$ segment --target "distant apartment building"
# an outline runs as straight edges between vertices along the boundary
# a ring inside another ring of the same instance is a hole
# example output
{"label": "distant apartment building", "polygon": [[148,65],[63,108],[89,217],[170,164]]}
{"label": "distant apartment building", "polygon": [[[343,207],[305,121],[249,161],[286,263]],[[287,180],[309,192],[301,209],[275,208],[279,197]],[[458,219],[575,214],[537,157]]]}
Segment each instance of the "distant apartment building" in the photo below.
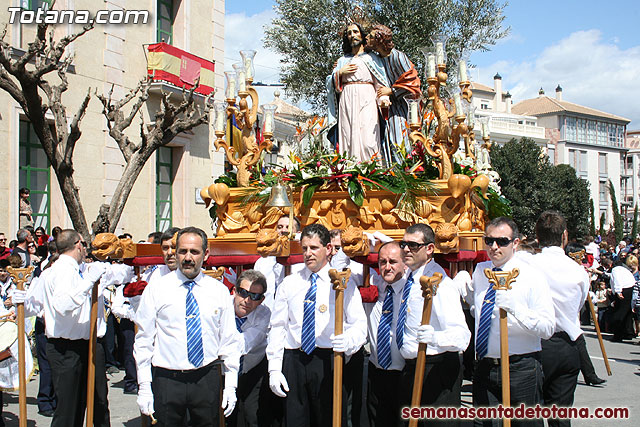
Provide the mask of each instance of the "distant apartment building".
{"label": "distant apartment building", "polygon": [[633,212],[636,205],[640,203],[640,130],[634,130],[632,131],[627,131],[626,146],[628,150],[625,162],[625,174],[629,176],[625,192],[623,198],[628,207],[627,220],[630,224],[633,219]]}
{"label": "distant apartment building", "polygon": [[549,140],[549,156],[554,163],[564,163],[574,167],[578,176],[586,180],[590,185],[591,198],[593,198],[596,218],[605,212],[605,221],[608,225],[613,222],[608,186],[609,179],[615,188],[617,199],[621,206],[621,214],[628,216],[637,198],[637,193],[631,195],[628,190],[632,184],[631,171],[627,166],[627,148],[625,144],[626,127],[630,120],[619,116],[562,100],[562,88],[558,85],[554,98],[545,95],[544,89],[540,89],[538,97],[521,101],[514,105],[510,111],[516,114],[536,117],[538,125],[546,128],[546,136]]}

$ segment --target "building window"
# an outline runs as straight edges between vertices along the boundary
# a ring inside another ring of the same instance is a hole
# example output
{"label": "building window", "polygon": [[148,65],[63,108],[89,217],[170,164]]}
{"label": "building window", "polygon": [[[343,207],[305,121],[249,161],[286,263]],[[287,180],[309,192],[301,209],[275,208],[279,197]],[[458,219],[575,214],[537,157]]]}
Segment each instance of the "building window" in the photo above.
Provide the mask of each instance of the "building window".
{"label": "building window", "polygon": [[549,161],[553,166],[555,163],[555,146],[551,145],[548,145],[547,148],[547,153],[549,160]]}
{"label": "building window", "polygon": [[597,126],[598,130],[597,135],[597,143],[600,145],[606,145],[607,141],[607,125],[608,124],[599,122]]}
{"label": "building window", "polygon": [[598,171],[600,176],[606,176],[607,174],[608,169],[607,164],[607,154],[605,153],[599,153],[598,156]]}
{"label": "building window", "polygon": [[483,100],[481,100],[481,102],[480,106],[481,110],[488,110],[489,108],[489,101]]}
{"label": "building window", "polygon": [[51,5],[52,0],[22,0],[21,5],[22,9],[36,11],[41,8],[44,8],[49,9]]}
{"label": "building window", "polygon": [[565,121],[564,134],[564,139],[568,141],[576,141],[576,120],[575,118],[567,117]]}
{"label": "building window", "polygon": [[596,122],[592,120],[588,120],[590,121],[587,121],[587,142],[591,144],[595,144],[597,143]]}
{"label": "building window", "polygon": [[164,146],[158,149],[156,153],[156,231],[165,231],[172,226],[172,195],[173,169],[172,148]]}
{"label": "building window", "polygon": [[583,150],[579,151],[578,165],[577,169],[579,177],[586,178],[587,176],[588,165],[587,162],[587,151]]}
{"label": "building window", "polygon": [[582,143],[586,143],[587,141],[586,133],[587,129],[586,120],[582,119],[578,119],[577,122],[576,126],[577,134],[577,141]]}
{"label": "building window", "polygon": [[[608,193],[607,182],[605,181],[600,181],[599,184],[599,200],[601,205],[605,204],[606,206]],[[606,209],[605,207],[605,211],[606,213]],[[602,211],[602,206],[601,209]]]}
{"label": "building window", "polygon": [[19,124],[19,188],[24,187],[30,189],[30,201],[33,212],[34,228],[42,226],[49,234],[50,228],[50,165],[45,153],[30,123],[26,121],[21,120]]}
{"label": "building window", "polygon": [[173,43],[172,33],[174,18],[174,4],[173,0],[157,0],[157,42],[163,41],[169,44]]}
{"label": "building window", "polygon": [[575,169],[577,170],[576,166],[577,166],[576,150],[570,149],[568,151],[568,155],[569,165]]}

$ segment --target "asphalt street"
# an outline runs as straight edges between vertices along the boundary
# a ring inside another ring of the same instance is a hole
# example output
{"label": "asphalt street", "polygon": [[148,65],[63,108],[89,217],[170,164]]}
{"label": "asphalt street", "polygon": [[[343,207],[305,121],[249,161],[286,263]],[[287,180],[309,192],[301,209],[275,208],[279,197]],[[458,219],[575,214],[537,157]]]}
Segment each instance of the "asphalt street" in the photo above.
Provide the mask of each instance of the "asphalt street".
{"label": "asphalt street", "polygon": [[[629,409],[630,419],[601,419],[573,420],[572,426],[636,426],[640,424],[640,340],[627,341],[623,343],[613,343],[608,340],[609,335],[605,334],[605,345],[613,373],[613,377],[607,377],[604,363],[594,330],[590,327],[584,327],[589,352],[598,375],[609,380],[602,386],[586,386],[580,374],[575,397],[575,407],[589,407],[592,411],[597,407],[625,407]],[[123,394],[123,383],[124,371],[109,376],[109,397],[112,427],[124,426],[129,427],[140,426],[141,422],[136,402],[136,396]],[[51,419],[38,414],[36,400],[38,385],[38,377],[36,374],[27,385],[27,400],[28,426],[49,426]],[[7,426],[18,426],[18,392],[4,392],[4,401],[3,416]],[[471,384],[466,381],[463,385],[463,404],[471,406]],[[462,423],[466,427],[472,423]]]}

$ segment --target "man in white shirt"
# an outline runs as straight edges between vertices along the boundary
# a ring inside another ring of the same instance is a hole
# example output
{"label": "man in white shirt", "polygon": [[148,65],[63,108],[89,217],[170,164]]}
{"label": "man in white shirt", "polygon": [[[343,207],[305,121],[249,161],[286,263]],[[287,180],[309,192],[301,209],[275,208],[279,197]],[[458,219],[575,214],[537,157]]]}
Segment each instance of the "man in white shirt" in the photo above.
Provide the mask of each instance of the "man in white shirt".
{"label": "man in white shirt", "polygon": [[[47,273],[41,276],[41,307],[44,312],[47,355],[50,364],[54,389],[58,399],[51,426],[58,427],[82,427],[85,415],[88,353],[90,330],[91,292],[94,285],[101,277],[106,269],[104,263],[94,263],[81,274],[80,265],[85,258],[87,244],[82,236],[74,230],[68,229],[60,232],[56,238],[56,242],[60,256]],[[94,414],[93,425],[98,426],[110,426],[105,367],[105,358],[103,346],[97,344],[95,366],[96,370]],[[105,332],[103,291],[104,287],[100,285],[98,303],[97,336],[102,337]]]}
{"label": "man in white shirt", "polygon": [[611,287],[616,299],[614,303],[614,308],[610,318],[610,326],[613,333],[612,342],[621,342],[625,339],[633,339],[633,330],[631,306],[632,291],[635,284],[635,279],[629,267],[625,264],[619,263],[611,271]]}
{"label": "man in white shirt", "polygon": [[[544,405],[568,407],[573,405],[578,374],[580,370],[580,357],[576,341],[582,333],[579,322],[580,310],[588,296],[589,286],[589,278],[584,268],[566,255],[563,248],[568,244],[568,233],[565,219],[560,213],[553,211],[545,211],[540,216],[535,227],[537,239],[543,251],[532,258],[531,264],[536,267],[544,274],[550,289],[555,312],[555,334],[547,340],[542,340],[542,361],[544,377],[543,390]],[[571,426],[570,420],[548,419],[549,426]]]}
{"label": "man in white shirt", "polygon": [[359,292],[352,281],[344,292],[343,334],[334,335],[335,321],[334,317],[335,295],[329,276],[329,257],[331,250],[329,231],[319,223],[304,228],[301,237],[301,244],[304,257],[305,268],[286,277],[278,289],[271,318],[271,328],[268,335],[267,353],[271,390],[280,397],[287,397],[285,404],[285,426],[298,427],[313,426],[324,427],[331,424],[332,404],[332,360],[334,351],[344,353],[347,357],[357,352],[366,340],[366,319]]}
{"label": "man in white shirt", "polygon": [[[234,408],[236,399],[235,393],[240,355],[239,347],[240,337],[235,326],[233,302],[227,288],[220,282],[201,273],[202,264],[209,254],[207,238],[205,232],[195,227],[187,227],[178,232],[176,254],[178,269],[149,284],[145,289],[135,319],[138,329],[134,348],[139,386],[138,403],[141,412],[146,415],[155,414],[159,426],[181,426],[188,411],[192,424],[200,426],[218,426],[220,406],[225,410],[225,416],[230,415]],[[225,373],[224,388],[221,402],[220,398],[221,378],[220,371],[223,364]]]}
{"label": "man in white shirt", "polygon": [[405,424],[400,417],[401,406],[406,404],[405,393],[401,393],[402,388],[403,370],[405,366],[405,361],[395,340],[399,308],[401,304],[402,293],[406,280],[403,252],[398,243],[394,241],[383,244],[378,251],[378,263],[380,275],[372,275],[372,286],[377,286],[379,296],[377,302],[366,304],[365,310],[368,314],[368,338],[371,353],[369,359],[367,389],[367,409],[370,422],[372,427],[384,427],[401,426]]}
{"label": "man in white shirt", "polygon": [[134,319],[145,285],[177,269],[175,250],[172,243],[174,235],[181,229],[173,226],[161,234],[161,248],[164,265],[154,265],[142,273],[140,282],[129,282],[124,286],[117,286],[111,312],[120,317],[120,330],[123,337],[123,363],[125,372],[124,389],[124,394],[138,394],[138,385],[135,360],[133,356],[133,351],[135,339],[135,328]]}
{"label": "man in white shirt", "polygon": [[[414,379],[416,361],[419,343],[427,343],[426,362],[421,400],[421,406],[436,406],[459,407],[462,378],[462,353],[468,346],[471,334],[467,326],[460,300],[458,289],[448,277],[443,269],[433,258],[435,246],[435,234],[429,225],[418,223],[407,228],[400,245],[404,252],[404,261],[409,269],[402,296],[403,300],[408,299],[406,306],[400,306],[400,323],[404,323],[404,328],[399,324],[396,339],[400,348],[400,352],[406,361],[404,372],[403,390],[406,390],[405,404],[409,405]],[[432,276],[437,272],[443,275],[443,281],[438,285],[433,301],[431,318],[428,325],[421,325],[424,300],[420,283],[421,276]],[[458,425],[460,421],[452,419],[444,422],[450,425]],[[406,321],[402,319],[403,309],[406,314]],[[426,420],[427,424],[434,420]]]}
{"label": "man in white shirt", "polygon": [[267,285],[266,279],[263,274],[255,270],[245,270],[238,277],[234,289],[233,297],[236,327],[241,335],[240,350],[242,355],[240,365],[237,394],[238,402],[236,409],[227,422],[230,427],[240,426],[255,427],[262,425],[271,425],[272,414],[278,399],[269,389],[267,363],[265,351],[267,345],[266,340],[271,312],[263,303]]}
{"label": "man in white shirt", "polygon": [[[519,242],[517,225],[509,218],[499,217],[487,224],[485,231],[485,245],[490,261],[479,263],[476,267],[467,297],[474,307],[476,347],[476,364],[473,380],[473,406],[496,406],[502,402],[500,373],[500,340],[499,309],[507,311],[508,325],[511,405],[516,406],[523,402],[527,407],[542,403],[542,392],[541,339],[548,339],[554,334],[555,314],[549,288],[545,278],[538,270],[513,256]],[[520,273],[511,285],[512,289],[494,291],[483,271],[487,268],[494,270],[510,271],[517,267]],[[543,420],[520,421],[512,419],[512,425],[543,425]],[[476,420],[475,425],[500,426],[501,420]]]}

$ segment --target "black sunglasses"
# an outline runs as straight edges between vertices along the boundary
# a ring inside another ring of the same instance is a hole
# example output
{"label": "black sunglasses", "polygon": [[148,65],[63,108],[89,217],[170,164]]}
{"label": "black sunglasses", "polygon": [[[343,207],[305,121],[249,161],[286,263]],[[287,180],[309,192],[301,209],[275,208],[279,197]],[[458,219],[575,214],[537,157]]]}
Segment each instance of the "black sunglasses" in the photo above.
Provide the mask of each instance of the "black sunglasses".
{"label": "black sunglasses", "polygon": [[484,237],[484,241],[487,246],[490,247],[495,243],[500,247],[505,247],[515,240],[516,239],[512,239],[505,237],[499,237],[495,238],[491,237]]}
{"label": "black sunglasses", "polygon": [[248,297],[253,301],[259,301],[264,298],[264,293],[256,293],[245,290],[244,288],[236,287],[236,293],[243,299]]}
{"label": "black sunglasses", "polygon": [[400,248],[403,249],[407,247],[412,251],[416,251],[420,249],[421,247],[426,246],[429,244],[427,243],[421,243],[409,241],[400,241],[399,244]]}

